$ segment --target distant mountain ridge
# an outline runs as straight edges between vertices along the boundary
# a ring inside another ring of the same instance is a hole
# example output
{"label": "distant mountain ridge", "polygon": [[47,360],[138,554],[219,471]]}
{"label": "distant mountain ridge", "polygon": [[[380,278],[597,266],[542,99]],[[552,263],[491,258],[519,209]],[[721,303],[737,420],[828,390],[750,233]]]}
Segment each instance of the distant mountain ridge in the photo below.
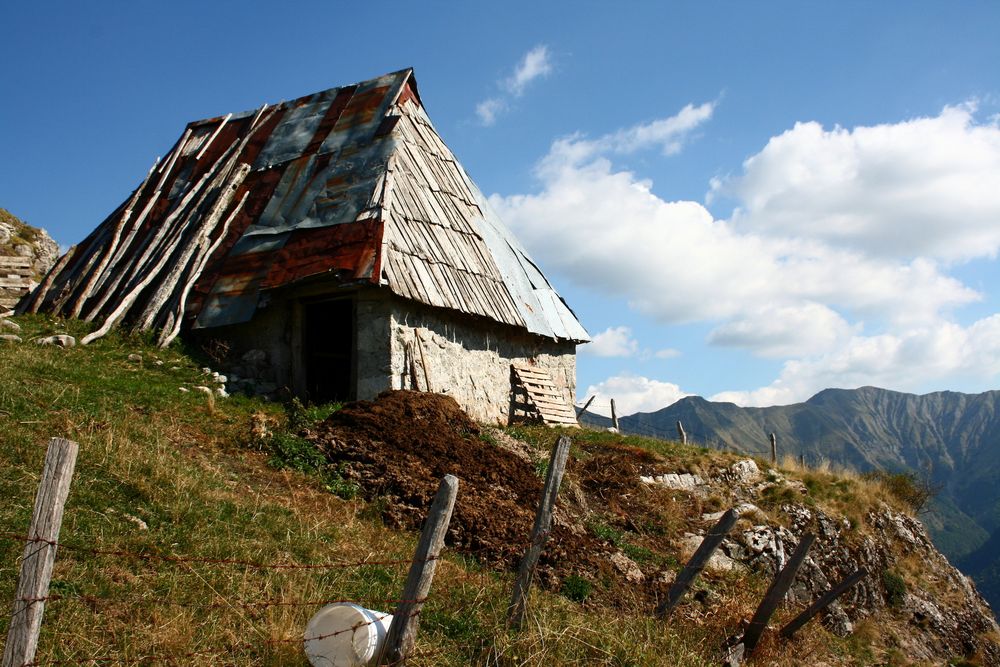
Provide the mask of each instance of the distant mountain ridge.
{"label": "distant mountain ridge", "polygon": [[[810,465],[825,460],[861,471],[880,469],[927,475],[942,488],[924,520],[938,548],[976,581],[981,591],[996,609],[1000,603],[1000,390],[971,394],[947,391],[918,395],[864,386],[856,390],[828,389],[799,404],[761,408],[743,408],[731,403],[716,403],[690,396],[656,412],[634,414],[620,419],[620,428],[626,432],[675,435],[676,422],[681,420],[693,443],[732,449],[766,457],[770,455],[769,434],[776,433],[779,456],[803,454]],[[609,426],[609,419],[588,413],[582,420],[598,426]]]}

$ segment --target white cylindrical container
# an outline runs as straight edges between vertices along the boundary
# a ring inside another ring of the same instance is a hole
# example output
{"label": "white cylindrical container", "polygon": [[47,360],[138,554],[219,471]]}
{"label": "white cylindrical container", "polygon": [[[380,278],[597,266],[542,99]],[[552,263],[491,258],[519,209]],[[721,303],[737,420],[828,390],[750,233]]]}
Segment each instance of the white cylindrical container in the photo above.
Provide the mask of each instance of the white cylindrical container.
{"label": "white cylindrical container", "polygon": [[304,633],[304,650],[312,667],[366,667],[373,666],[381,651],[393,618],[391,614],[375,611],[350,603],[334,603],[324,607],[309,620]]}

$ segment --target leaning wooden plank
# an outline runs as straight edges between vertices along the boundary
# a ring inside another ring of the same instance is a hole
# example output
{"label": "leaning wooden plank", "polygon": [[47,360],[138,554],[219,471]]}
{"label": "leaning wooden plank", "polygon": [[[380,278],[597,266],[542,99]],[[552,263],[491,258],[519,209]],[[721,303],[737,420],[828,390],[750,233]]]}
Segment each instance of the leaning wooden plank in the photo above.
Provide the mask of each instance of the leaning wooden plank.
{"label": "leaning wooden plank", "polygon": [[734,509],[729,509],[719,520],[706,536],[687,564],[678,576],[668,592],[667,599],[660,604],[655,612],[659,618],[667,618],[678,604],[687,590],[694,580],[707,564],[710,558],[736,523],[739,515]]}
{"label": "leaning wooden plank", "polygon": [[53,283],[56,277],[64,270],[66,266],[75,255],[77,246],[73,245],[56,263],[54,267],[48,272],[40,285],[34,289],[29,300],[21,302],[24,304],[18,309],[18,314],[22,314],[26,312],[37,313]]}
{"label": "leaning wooden plank", "polygon": [[240,201],[227,218],[219,235],[203,255],[195,270],[189,278],[180,296],[176,313],[172,326],[165,327],[158,342],[160,347],[167,347],[179,334],[183,321],[183,317],[186,311],[186,304],[191,290],[197,282],[211,257],[226,238],[228,229],[232,222],[243,208],[250,192],[246,191]]}
{"label": "leaning wooden plank", "polygon": [[143,192],[150,181],[159,161],[158,157],[148,172],[144,180],[135,191],[126,206],[124,211],[115,225],[111,240],[106,244],[101,258],[96,267],[89,272],[86,280],[78,292],[76,299],[70,304],[69,315],[72,319],[78,317],[85,301],[90,297],[93,288],[98,278],[102,276],[107,266],[118,247],[122,232],[130,219],[134,208]]}
{"label": "leaning wooden plank", "polygon": [[838,583],[829,591],[813,602],[810,606],[782,628],[779,634],[785,638],[790,638],[804,625],[820,611],[828,606],[838,597],[855,585],[862,579],[867,576],[866,568],[861,568]]}
{"label": "leaning wooden plank", "polygon": [[203,215],[200,223],[184,246],[167,275],[160,282],[137,321],[137,329],[144,330],[150,328],[156,316],[174,293],[181,277],[188,267],[197,250],[205,245],[208,237],[215,229],[224,212],[228,209],[237,189],[251,170],[250,164],[239,164],[226,178],[221,184],[219,193],[211,208]]}
{"label": "leaning wooden plank", "polygon": [[813,533],[805,533],[801,538],[795,550],[783,568],[778,572],[751,620],[744,634],[742,642],[744,646],[746,656],[750,656],[756,647],[766,627],[769,620],[791,586],[816,537]]}

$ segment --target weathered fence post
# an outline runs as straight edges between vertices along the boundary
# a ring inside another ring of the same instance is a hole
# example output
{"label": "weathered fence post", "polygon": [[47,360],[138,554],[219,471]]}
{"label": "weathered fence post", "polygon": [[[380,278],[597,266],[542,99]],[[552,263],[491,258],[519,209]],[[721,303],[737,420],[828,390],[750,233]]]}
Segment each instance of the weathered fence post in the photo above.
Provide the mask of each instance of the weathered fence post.
{"label": "weathered fence post", "polygon": [[67,498],[78,452],[78,443],[53,437],[49,442],[41,478],[36,496],[30,529],[24,551],[2,662],[2,667],[21,667],[34,661],[43,615],[54,563],[65,503]]}
{"label": "weathered fence post", "polygon": [[772,465],[777,465],[777,453],[776,434],[772,432],[770,435],[771,459]]}
{"label": "weathered fence post", "polygon": [[804,469],[805,467],[805,457],[804,452],[800,452],[800,467]]}
{"label": "weathered fence post", "polygon": [[792,584],[811,546],[816,538],[814,534],[806,533],[802,537],[794,552],[785,565],[777,574],[750,622],[744,635],[742,642],[745,648],[746,656],[750,656],[754,650],[770,618]]}
{"label": "weathered fence post", "polygon": [[661,618],[665,618],[669,616],[693,581],[704,568],[715,551],[736,523],[739,515],[734,509],[730,509],[722,516],[705,537],[670,589],[666,600],[660,604],[656,611],[656,615]]}
{"label": "weathered fence post", "polygon": [[826,593],[813,602],[810,606],[782,628],[779,634],[785,638],[790,638],[804,625],[821,610],[828,606],[838,597],[856,584],[867,575],[866,569],[861,568],[842,580]]}
{"label": "weathered fence post", "polygon": [[559,488],[565,469],[571,441],[567,436],[560,436],[554,445],[550,457],[545,483],[539,504],[529,546],[521,562],[508,609],[508,625],[514,629],[522,626],[527,599],[537,562],[548,538],[552,522],[552,515]]}
{"label": "weathered fence post", "polygon": [[676,424],[679,439],[682,444],[687,444],[687,435],[683,427],[682,422],[678,420]]}
{"label": "weathered fence post", "polygon": [[394,612],[379,664],[401,664],[415,642],[419,623],[419,614],[430,590],[439,555],[442,549],[454,507],[459,485],[459,479],[449,474],[442,479],[422,531],[400,602]]}
{"label": "weathered fence post", "polygon": [[582,413],[586,412],[587,409],[596,397],[596,395],[592,395],[586,402],[582,408],[578,409],[577,414],[578,419]]}
{"label": "weathered fence post", "polygon": [[619,426],[619,421],[617,416],[616,409],[615,400],[612,398],[610,401],[612,425],[616,431],[620,431]]}

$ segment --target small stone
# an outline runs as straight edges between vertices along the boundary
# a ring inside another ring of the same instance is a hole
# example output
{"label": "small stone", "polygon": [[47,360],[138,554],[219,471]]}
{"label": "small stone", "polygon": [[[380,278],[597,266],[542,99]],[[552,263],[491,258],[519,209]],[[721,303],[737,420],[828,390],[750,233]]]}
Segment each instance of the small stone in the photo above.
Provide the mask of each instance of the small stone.
{"label": "small stone", "polygon": [[0,341],[4,341],[10,343],[19,343],[23,341],[19,336],[12,334],[0,334]]}
{"label": "small stone", "polygon": [[142,355],[137,353],[133,353],[128,355],[127,360],[131,362],[140,363],[143,359]]}
{"label": "small stone", "polygon": [[619,551],[614,554],[610,557],[611,564],[620,572],[625,576],[626,580],[632,583],[639,583],[644,581],[645,577],[638,565],[623,553]]}
{"label": "small stone", "polygon": [[74,347],[76,344],[76,340],[74,337],[63,334],[61,335],[55,335],[37,339],[36,342],[39,345],[52,345],[62,347]]}
{"label": "small stone", "polygon": [[12,321],[5,319],[0,319],[0,330],[7,329],[16,333],[21,331],[21,327],[16,323]]}
{"label": "small stone", "polygon": [[202,367],[201,370],[203,374],[212,374],[212,369],[208,367]]}
{"label": "small stone", "polygon": [[229,395],[224,387],[218,387],[215,391],[216,395],[220,397],[221,398],[227,398],[230,396]]}
{"label": "small stone", "polygon": [[154,363],[154,365],[159,366],[163,366],[164,364],[165,363],[161,360],[156,360]]}
{"label": "small stone", "polygon": [[181,367],[177,366],[173,366],[168,370],[173,371],[179,371]]}
{"label": "small stone", "polygon": [[179,390],[184,393],[189,393],[190,391],[188,388],[184,387],[179,387]]}
{"label": "small stone", "polygon": [[212,395],[212,391],[209,387],[205,386],[195,386],[193,389],[198,392],[200,392],[204,393],[208,395]]}
{"label": "small stone", "polygon": [[148,530],[148,526],[146,522],[140,518],[130,514],[126,513],[122,513],[123,518],[133,523],[141,530]]}
{"label": "small stone", "polygon": [[228,381],[227,377],[216,372],[213,376],[214,381],[220,384],[226,384]]}
{"label": "small stone", "polygon": [[741,667],[744,663],[745,647],[743,643],[741,642],[730,648],[723,663],[724,667]]}

